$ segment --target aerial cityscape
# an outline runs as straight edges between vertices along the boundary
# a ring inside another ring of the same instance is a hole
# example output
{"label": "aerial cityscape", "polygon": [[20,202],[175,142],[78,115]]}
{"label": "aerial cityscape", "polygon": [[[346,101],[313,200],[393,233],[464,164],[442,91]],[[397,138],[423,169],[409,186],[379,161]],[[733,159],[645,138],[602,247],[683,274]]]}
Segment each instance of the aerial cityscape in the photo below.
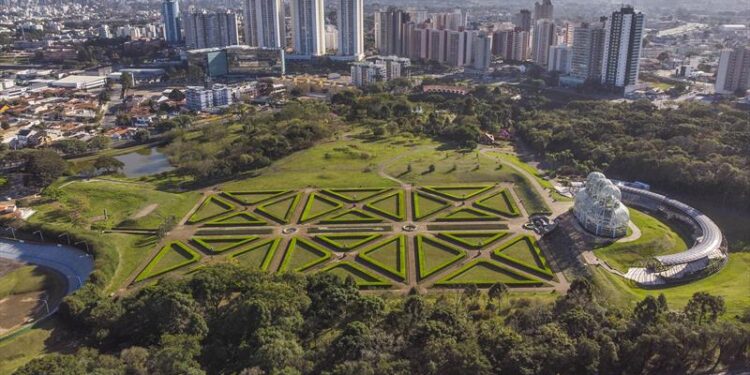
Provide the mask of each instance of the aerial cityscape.
{"label": "aerial cityscape", "polygon": [[553,0],[467,1],[417,0],[0,0],[0,375],[203,375],[417,375],[750,374],[750,2],[743,0],[632,2]]}

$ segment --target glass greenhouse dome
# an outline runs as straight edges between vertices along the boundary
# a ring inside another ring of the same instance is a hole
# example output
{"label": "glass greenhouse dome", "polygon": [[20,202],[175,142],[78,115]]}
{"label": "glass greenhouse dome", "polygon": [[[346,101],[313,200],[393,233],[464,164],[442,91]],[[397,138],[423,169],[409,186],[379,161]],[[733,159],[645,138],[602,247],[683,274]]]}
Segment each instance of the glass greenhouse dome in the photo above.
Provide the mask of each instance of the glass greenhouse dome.
{"label": "glass greenhouse dome", "polygon": [[629,210],[621,201],[621,190],[601,173],[593,172],[588,175],[584,188],[575,195],[574,214],[581,225],[588,231],[599,236],[613,238],[621,237],[626,235],[629,221]]}

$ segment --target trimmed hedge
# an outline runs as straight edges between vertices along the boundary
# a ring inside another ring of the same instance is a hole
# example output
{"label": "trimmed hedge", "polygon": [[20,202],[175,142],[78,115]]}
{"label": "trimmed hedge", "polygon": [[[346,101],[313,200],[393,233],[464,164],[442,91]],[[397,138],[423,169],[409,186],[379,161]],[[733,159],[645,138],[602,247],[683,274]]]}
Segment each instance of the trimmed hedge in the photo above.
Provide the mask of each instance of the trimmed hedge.
{"label": "trimmed hedge", "polygon": [[[415,238],[416,242],[418,263],[419,267],[419,275],[420,279],[423,279],[442,270],[466,256],[466,252],[464,250],[456,248],[450,245],[422,235],[417,235]],[[423,248],[423,242],[430,242],[434,245],[441,247],[457,255],[440,264],[431,270],[427,270],[425,265],[426,255]]]}
{"label": "trimmed hedge", "polygon": [[[460,245],[462,245],[472,249],[480,249],[508,235],[508,232],[494,232],[478,231],[476,232],[444,232],[438,233],[438,237]],[[461,235],[467,235],[465,236],[474,235],[487,235],[490,237],[488,239],[483,241],[478,245],[461,238]]]}
{"label": "trimmed hedge", "polygon": [[[382,243],[380,243],[369,247],[358,254],[358,258],[395,277],[406,282],[407,278],[406,253],[406,237],[403,235],[399,235]],[[379,250],[394,241],[398,241],[398,257],[399,269],[395,270],[392,268],[373,258],[369,254]]]}
{"label": "trimmed hedge", "polygon": [[[156,256],[151,260],[140,274],[136,277],[135,282],[139,282],[151,278],[162,275],[197,261],[202,258],[200,254],[183,243],[179,241],[173,241],[162,248]],[[184,261],[164,269],[156,273],[152,273],[153,269],[159,262],[169,251],[182,251],[190,255],[190,258]]]}
{"label": "trimmed hedge", "polygon": [[[412,208],[414,220],[420,220],[426,217],[436,213],[450,206],[448,202],[440,198],[428,195],[420,191],[414,190],[412,193]],[[420,197],[437,202],[439,204],[443,206],[423,214],[421,211],[420,202]]]}
{"label": "trimmed hedge", "polygon": [[[502,219],[498,217],[484,212],[471,207],[463,207],[456,210],[450,212],[442,216],[435,219],[435,221],[442,222],[460,222],[467,221],[465,222],[478,221],[498,221]],[[463,215],[461,216],[453,216],[455,215]]]}
{"label": "trimmed hedge", "polygon": [[296,250],[297,242],[299,242],[321,255],[319,258],[300,266],[292,271],[298,272],[302,272],[314,266],[329,260],[332,256],[332,252],[315,244],[315,243],[306,241],[300,238],[293,237],[290,241],[287,247],[287,250],[278,271],[283,272],[287,271],[288,266]]}
{"label": "trimmed hedge", "polygon": [[[254,205],[277,198],[291,192],[291,190],[251,190],[249,191],[225,191],[221,194],[240,203],[244,205]],[[270,196],[264,197],[259,199],[251,200],[244,199],[240,196],[245,195],[252,195],[254,194],[261,195],[265,195],[270,194]]]}
{"label": "trimmed hedge", "polygon": [[318,272],[329,272],[334,269],[342,267],[347,268],[350,273],[360,273],[360,279],[369,278],[373,280],[366,281],[354,280],[360,288],[382,288],[391,287],[392,284],[384,280],[379,276],[359,265],[359,264],[348,261],[345,261],[331,264]]}
{"label": "trimmed hedge", "polygon": [[[500,191],[478,201],[474,202],[474,206],[493,212],[503,215],[511,217],[516,217],[521,214],[519,209],[511,195],[509,189],[504,189]],[[489,204],[485,202],[499,196],[504,200],[506,205],[509,209],[509,211],[505,211],[496,207],[494,207]]]}
{"label": "trimmed hedge", "polygon": [[270,264],[275,254],[277,249],[280,242],[280,238],[276,238],[260,242],[247,249],[241,250],[230,255],[230,258],[234,259],[238,257],[251,251],[253,251],[265,246],[272,242],[273,242],[271,246],[268,250],[260,266],[260,270],[267,271]]}
{"label": "trimmed hedge", "polygon": [[[268,223],[259,219],[253,215],[247,212],[243,211],[241,212],[237,212],[227,216],[214,220],[205,223],[204,225],[210,227],[230,227],[253,226],[264,226]],[[228,222],[228,220],[241,216],[245,217],[249,220],[237,223]]]}
{"label": "trimmed hedge", "polygon": [[[201,237],[197,236],[190,239],[208,252],[218,253],[234,249],[240,246],[250,242],[254,241],[260,237],[256,236],[227,236],[205,237]],[[236,242],[232,244],[225,246],[221,248],[217,248],[209,242],[213,240],[218,241],[231,241],[235,240]]]}
{"label": "trimmed hedge", "polygon": [[[363,201],[374,197],[384,193],[390,190],[390,188],[343,188],[339,189],[325,189],[320,191],[331,196],[338,199],[351,203],[355,203]],[[358,198],[354,198],[344,193],[348,192],[360,192],[364,193],[371,192],[373,193],[362,197]]]}
{"label": "trimmed hedge", "polygon": [[[504,261],[511,263],[513,265],[530,272],[535,273],[547,278],[554,278],[554,275],[548,265],[546,259],[532,237],[525,235],[518,237],[507,243],[502,247],[494,250],[493,255]],[[525,241],[529,247],[529,249],[536,262],[543,265],[544,269],[528,263],[522,260],[503,254],[502,251],[507,249],[520,241]]]}
{"label": "trimmed hedge", "polygon": [[[406,209],[405,196],[404,191],[399,191],[385,196],[369,202],[363,206],[364,208],[372,211],[394,220],[401,221],[406,220]],[[397,212],[395,213],[384,210],[375,206],[375,204],[389,199],[393,199],[393,197],[396,197]]]}
{"label": "trimmed hedge", "polygon": [[[283,224],[288,224],[291,222],[292,216],[301,198],[301,193],[297,193],[292,197],[288,197],[278,200],[264,204],[255,208],[256,212],[260,213],[266,216]],[[286,211],[282,217],[280,217],[269,210],[268,207],[282,202],[291,199],[293,200],[288,207]]]}
{"label": "trimmed hedge", "polygon": [[[188,220],[187,224],[194,224],[211,220],[227,213],[234,210],[236,207],[235,205],[223,199],[216,195],[212,195],[207,198],[204,201]],[[217,204],[225,210],[219,213],[202,218],[199,219],[199,213],[209,204]]]}
{"label": "trimmed hedge", "polygon": [[[460,201],[464,200],[469,199],[482,193],[493,188],[493,185],[464,185],[460,186],[428,186],[422,187],[422,190],[432,193],[454,200]],[[468,189],[476,189],[475,191],[467,195],[458,196],[458,195],[450,193],[450,190],[465,190]]]}
{"label": "trimmed hedge", "polygon": [[[543,281],[537,279],[533,279],[517,273],[510,269],[506,268],[495,262],[485,259],[477,259],[468,263],[459,269],[449,274],[444,278],[434,284],[435,286],[456,287],[463,287],[471,285],[475,285],[481,287],[489,287],[498,282],[501,282],[510,287],[538,287],[546,285]],[[453,281],[451,280],[470,270],[480,264],[484,264],[496,270],[496,272],[505,273],[523,280],[511,281],[501,281],[496,279],[488,280],[483,279],[466,281]]]}
{"label": "trimmed hedge", "polygon": [[[328,234],[315,236],[315,239],[339,251],[348,251],[356,248],[364,244],[382,237],[381,234],[350,233],[343,233],[341,234]],[[335,240],[338,238],[351,238],[349,239],[363,238],[359,241],[349,246],[340,243]]]}
{"label": "trimmed hedge", "polygon": [[[375,223],[379,223],[383,221],[380,217],[376,217],[357,208],[354,208],[333,216],[323,220],[319,223],[326,224],[356,224]],[[348,215],[353,216],[358,216],[358,218],[344,218]]]}
{"label": "trimmed hedge", "polygon": [[[343,204],[328,198],[317,193],[314,192],[309,195],[299,221],[302,223],[308,222],[314,219],[324,216],[341,208]],[[325,210],[321,212],[313,214],[311,212],[315,199],[319,199],[323,201],[332,205],[333,207]]]}

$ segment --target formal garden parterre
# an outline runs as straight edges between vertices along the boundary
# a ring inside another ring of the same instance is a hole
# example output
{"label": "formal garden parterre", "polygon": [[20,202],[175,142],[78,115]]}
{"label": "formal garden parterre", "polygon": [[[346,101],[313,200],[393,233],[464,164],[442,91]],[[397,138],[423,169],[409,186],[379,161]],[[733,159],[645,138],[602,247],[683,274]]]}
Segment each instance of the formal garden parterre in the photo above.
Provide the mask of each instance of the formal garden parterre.
{"label": "formal garden parterre", "polygon": [[164,238],[156,255],[145,264],[133,281],[136,285],[155,280],[164,275],[194,273],[210,262],[229,262],[268,272],[330,273],[351,278],[360,288],[405,291],[415,287],[444,289],[469,286],[488,287],[499,282],[515,288],[551,289],[559,282],[532,234],[520,228],[525,220],[510,186],[503,184],[468,184],[440,186],[405,186],[401,188],[349,188],[331,189],[212,191],[205,194],[179,226]]}

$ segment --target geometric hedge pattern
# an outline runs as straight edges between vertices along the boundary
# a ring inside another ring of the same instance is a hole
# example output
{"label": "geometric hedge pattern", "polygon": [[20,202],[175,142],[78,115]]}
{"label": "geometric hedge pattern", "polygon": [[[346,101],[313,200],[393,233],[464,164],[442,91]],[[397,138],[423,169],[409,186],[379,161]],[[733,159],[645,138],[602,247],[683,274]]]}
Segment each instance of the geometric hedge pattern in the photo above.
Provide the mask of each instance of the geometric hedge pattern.
{"label": "geometric hedge pattern", "polygon": [[[322,272],[350,278],[362,288],[377,289],[401,288],[409,283],[441,288],[462,287],[473,284],[484,288],[500,281],[511,287],[529,287],[548,286],[554,276],[533,237],[509,233],[505,221],[521,215],[519,206],[508,189],[493,185],[472,184],[464,186],[434,186],[416,187],[409,192],[396,188],[357,188],[323,189],[309,191],[277,190],[224,191],[206,196],[187,217],[184,230],[194,234],[184,240],[165,243],[134,281],[150,280],[170,272],[199,272],[205,261],[226,261],[265,272]],[[416,224],[417,230],[413,232],[401,230],[404,224]],[[281,232],[293,226],[298,232]],[[480,250],[485,255],[481,258],[476,257]]]}

